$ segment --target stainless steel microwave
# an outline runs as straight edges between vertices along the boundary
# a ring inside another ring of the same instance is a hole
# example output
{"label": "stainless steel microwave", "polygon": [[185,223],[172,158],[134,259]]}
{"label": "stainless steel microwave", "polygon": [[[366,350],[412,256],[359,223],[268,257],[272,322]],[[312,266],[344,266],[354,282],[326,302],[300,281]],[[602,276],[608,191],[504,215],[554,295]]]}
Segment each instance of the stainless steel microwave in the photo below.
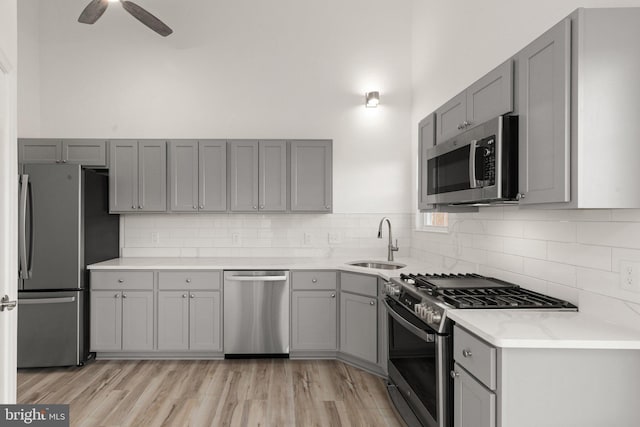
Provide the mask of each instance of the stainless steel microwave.
{"label": "stainless steel microwave", "polygon": [[481,204],[514,201],[518,190],[518,116],[499,116],[429,149],[426,154],[426,160],[421,167],[426,168],[427,184],[427,195],[426,202],[432,204]]}

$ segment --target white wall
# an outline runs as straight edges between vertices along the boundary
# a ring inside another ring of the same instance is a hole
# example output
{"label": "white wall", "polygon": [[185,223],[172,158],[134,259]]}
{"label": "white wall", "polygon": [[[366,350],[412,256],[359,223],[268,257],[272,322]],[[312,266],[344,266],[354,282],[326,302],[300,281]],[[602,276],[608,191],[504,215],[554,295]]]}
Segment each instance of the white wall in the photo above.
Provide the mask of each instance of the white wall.
{"label": "white wall", "polygon": [[[620,260],[640,260],[640,210],[535,211],[510,207],[482,208],[478,214],[450,214],[449,234],[414,232],[412,239],[412,255],[458,271],[476,271],[482,274],[490,275],[578,303],[581,311],[601,315],[636,328],[640,328],[640,294],[623,291],[620,287]],[[412,53],[412,159],[417,159],[417,125],[418,121],[537,37],[578,7],[640,6],[640,1],[588,0],[552,0],[526,1],[502,0],[429,2],[414,0],[412,30],[413,38]],[[413,186],[417,186],[414,166]]]}
{"label": "white wall", "polygon": [[[168,0],[142,0],[138,3],[165,21],[175,30],[172,36],[163,39],[133,19],[117,4],[113,4],[93,27],[75,22],[86,2],[74,0],[21,0],[19,14],[21,28],[20,53],[25,62],[20,88],[20,137],[190,138],[194,137],[247,138],[330,138],[334,140],[334,211],[339,213],[362,212],[410,212],[410,144],[411,54],[410,1],[358,0],[343,1],[279,0],[191,0],[187,2]],[[363,103],[366,90],[381,91],[381,107],[365,110]]]}

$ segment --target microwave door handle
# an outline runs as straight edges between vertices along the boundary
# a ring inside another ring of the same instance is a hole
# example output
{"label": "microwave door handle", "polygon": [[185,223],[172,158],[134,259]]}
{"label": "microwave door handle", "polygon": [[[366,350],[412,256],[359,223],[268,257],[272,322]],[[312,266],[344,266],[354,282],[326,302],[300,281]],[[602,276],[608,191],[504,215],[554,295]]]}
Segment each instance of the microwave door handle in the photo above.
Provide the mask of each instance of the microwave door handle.
{"label": "microwave door handle", "polygon": [[476,179],[476,158],[477,140],[472,140],[470,144],[469,168],[470,189],[478,188],[478,182]]}

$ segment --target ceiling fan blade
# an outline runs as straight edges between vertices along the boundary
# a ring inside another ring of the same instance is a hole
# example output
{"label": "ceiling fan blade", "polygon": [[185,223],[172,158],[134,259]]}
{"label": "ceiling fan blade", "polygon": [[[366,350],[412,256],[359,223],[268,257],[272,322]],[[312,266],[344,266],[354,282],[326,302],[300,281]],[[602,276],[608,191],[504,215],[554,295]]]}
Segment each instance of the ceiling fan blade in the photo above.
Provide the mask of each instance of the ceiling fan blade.
{"label": "ceiling fan blade", "polygon": [[108,6],[108,0],[92,0],[85,8],[82,12],[78,19],[78,22],[88,24],[94,24],[104,13]]}
{"label": "ceiling fan blade", "polygon": [[121,3],[124,9],[134,17],[148,27],[162,36],[165,37],[172,34],[173,30],[153,15],[138,5],[130,1],[123,1]]}

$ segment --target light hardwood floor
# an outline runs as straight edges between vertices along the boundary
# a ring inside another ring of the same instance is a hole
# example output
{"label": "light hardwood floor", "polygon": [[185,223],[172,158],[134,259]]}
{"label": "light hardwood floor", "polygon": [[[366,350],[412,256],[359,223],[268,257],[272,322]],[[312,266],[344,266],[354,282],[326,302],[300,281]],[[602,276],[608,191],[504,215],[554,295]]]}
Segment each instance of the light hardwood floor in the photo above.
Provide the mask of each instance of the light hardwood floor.
{"label": "light hardwood floor", "polygon": [[382,379],[340,362],[331,360],[307,361],[280,359],[257,359],[253,360],[191,361],[94,361],[81,368],[40,369],[22,370],[18,371],[18,403],[70,404],[71,426],[304,426],[403,426],[402,422],[391,407]]}

